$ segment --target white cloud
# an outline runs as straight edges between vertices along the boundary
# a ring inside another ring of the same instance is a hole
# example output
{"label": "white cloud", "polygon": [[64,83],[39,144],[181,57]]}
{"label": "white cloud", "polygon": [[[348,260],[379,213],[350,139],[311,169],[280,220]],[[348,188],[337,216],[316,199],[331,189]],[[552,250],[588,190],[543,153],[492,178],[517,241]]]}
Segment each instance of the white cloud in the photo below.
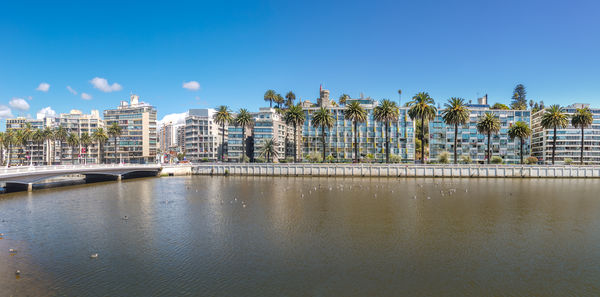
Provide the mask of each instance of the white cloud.
{"label": "white cloud", "polygon": [[105,78],[96,77],[89,81],[94,87],[104,92],[108,92],[119,91],[122,89],[122,86],[116,82],[111,85],[108,82]]}
{"label": "white cloud", "polygon": [[173,125],[184,124],[185,122],[185,117],[189,116],[188,115],[188,112],[184,112],[182,113],[174,113],[165,115],[162,120],[159,120],[158,123],[159,126],[162,126],[163,123],[168,123],[172,121]]}
{"label": "white cloud", "polygon": [[0,119],[14,118],[13,117],[11,110],[8,106],[2,105],[0,105]]}
{"label": "white cloud", "polygon": [[26,100],[21,98],[12,98],[9,102],[10,107],[11,107],[18,110],[25,111],[29,109],[30,107]]}
{"label": "white cloud", "polygon": [[47,92],[49,90],[50,86],[50,84],[43,82],[41,83],[40,83],[38,87],[37,86],[36,90],[44,92]]}
{"label": "white cloud", "polygon": [[56,112],[49,106],[44,108],[43,108],[39,111],[38,111],[36,115],[36,119],[42,119],[46,117],[52,117],[52,118],[56,117]]}
{"label": "white cloud", "polygon": [[196,91],[200,89],[200,84],[196,81],[190,81],[188,82],[184,82],[182,86],[184,88],[189,90]]}
{"label": "white cloud", "polygon": [[81,98],[85,100],[91,100],[92,98],[93,97],[89,94],[82,92],[81,94]]}
{"label": "white cloud", "polygon": [[66,87],[68,91],[74,95],[77,95],[78,94],[77,91],[72,88],[73,87],[68,86]]}

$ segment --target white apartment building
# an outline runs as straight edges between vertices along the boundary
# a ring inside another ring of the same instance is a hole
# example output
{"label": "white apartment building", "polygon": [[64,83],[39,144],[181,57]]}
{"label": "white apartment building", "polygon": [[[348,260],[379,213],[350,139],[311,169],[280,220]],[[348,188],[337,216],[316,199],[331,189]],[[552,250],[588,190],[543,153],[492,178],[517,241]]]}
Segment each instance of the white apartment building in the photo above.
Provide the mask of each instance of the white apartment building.
{"label": "white apartment building", "polygon": [[[72,110],[68,113],[61,113],[55,120],[54,126],[64,128],[68,134],[75,133],[81,139],[82,134],[87,133],[91,137],[98,128],[104,128],[104,122],[101,118],[98,110],[93,110],[88,114],[84,114],[79,110]],[[88,145],[87,152],[82,142],[75,148],[68,145],[67,141],[55,141],[54,145],[56,149],[54,150],[53,161],[63,164],[81,164],[100,163],[102,160],[101,149],[96,141],[93,141]]]}
{"label": "white apartment building", "polygon": [[188,115],[185,120],[185,149],[186,159],[193,162],[212,161],[221,160],[221,147],[223,146],[222,137],[222,133],[225,133],[225,141],[227,141],[228,125],[225,125],[225,130],[213,120],[216,110],[212,109],[190,109]]}
{"label": "white apartment building", "polygon": [[[575,164],[580,164],[581,144],[581,129],[571,126],[571,117],[576,111],[579,108],[589,107],[589,104],[575,103],[564,108],[566,113],[569,117],[568,126],[564,128],[557,129],[557,134],[555,158],[555,163],[559,164],[563,163],[565,158],[571,158]],[[532,115],[532,155],[537,158],[539,163],[546,164],[551,164],[553,140],[554,134],[553,129],[544,129],[541,125],[541,118],[546,110],[540,110]],[[600,164],[600,108],[590,108],[593,118],[592,126],[584,129],[584,164],[595,165]]]}
{"label": "white apartment building", "polygon": [[[262,155],[262,147],[265,141],[271,139],[275,140],[277,155],[271,158],[273,162],[276,162],[287,157],[293,157],[293,127],[290,127],[286,124],[282,115],[276,112],[274,108],[265,107],[263,108],[259,108],[259,112],[253,113],[254,123],[252,132],[254,148],[253,151],[254,159],[259,158],[265,158],[267,157]],[[299,149],[297,153],[301,153]]]}

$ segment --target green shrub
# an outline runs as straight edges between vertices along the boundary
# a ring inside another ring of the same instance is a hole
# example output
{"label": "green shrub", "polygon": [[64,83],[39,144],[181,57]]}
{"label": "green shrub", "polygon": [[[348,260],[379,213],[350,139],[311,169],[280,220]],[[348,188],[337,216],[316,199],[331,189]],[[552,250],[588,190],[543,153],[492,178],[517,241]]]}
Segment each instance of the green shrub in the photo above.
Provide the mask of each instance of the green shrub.
{"label": "green shrub", "polygon": [[370,154],[367,154],[365,158],[366,158],[366,161],[370,163],[374,161],[375,157],[373,154],[369,153]]}
{"label": "green shrub", "polygon": [[209,160],[206,156],[205,158],[203,158],[202,157],[201,162],[209,162]]}
{"label": "green shrub", "polygon": [[503,163],[503,159],[499,156],[492,156],[491,161],[492,164],[501,164]]}
{"label": "green shrub", "polygon": [[266,159],[262,157],[258,157],[254,159],[254,162],[257,163],[265,163],[266,161]]}
{"label": "green shrub", "polygon": [[538,163],[538,159],[535,157],[531,156],[527,158],[526,157],[525,164],[534,165]]}
{"label": "green shrub", "polygon": [[472,158],[468,155],[462,155],[460,159],[460,163],[463,164],[471,164],[472,162]]}
{"label": "green shrub", "polygon": [[242,159],[244,163],[245,161],[246,163],[250,161],[250,158],[248,156],[244,155]]}
{"label": "green shrub", "polygon": [[445,151],[443,153],[442,151],[438,157],[438,162],[441,164],[449,164],[450,162],[450,153]]}
{"label": "green shrub", "polygon": [[565,165],[569,165],[574,161],[570,158],[564,158],[564,163]]}
{"label": "green shrub", "polygon": [[305,154],[305,159],[306,159],[311,163],[313,163],[322,162],[322,158],[321,154],[320,154],[316,152],[313,152],[306,155]]}
{"label": "green shrub", "polygon": [[389,159],[390,163],[401,163],[402,159],[400,156],[393,154],[391,154]]}
{"label": "green shrub", "polygon": [[335,159],[331,154],[327,156],[326,155],[326,160],[328,163],[332,163]]}

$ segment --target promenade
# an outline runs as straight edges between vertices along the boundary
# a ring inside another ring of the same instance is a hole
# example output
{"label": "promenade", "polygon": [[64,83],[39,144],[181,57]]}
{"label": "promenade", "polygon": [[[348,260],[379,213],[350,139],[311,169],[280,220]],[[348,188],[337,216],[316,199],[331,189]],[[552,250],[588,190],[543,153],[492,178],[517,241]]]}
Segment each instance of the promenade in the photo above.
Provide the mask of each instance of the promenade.
{"label": "promenade", "polygon": [[357,177],[437,177],[484,178],[600,178],[600,166],[572,166],[510,165],[426,165],[400,164],[335,164],[321,163],[317,164],[299,163],[271,164],[245,163],[212,163],[208,164],[197,164],[192,167],[192,174],[201,175],[223,175],[260,176],[316,176]]}

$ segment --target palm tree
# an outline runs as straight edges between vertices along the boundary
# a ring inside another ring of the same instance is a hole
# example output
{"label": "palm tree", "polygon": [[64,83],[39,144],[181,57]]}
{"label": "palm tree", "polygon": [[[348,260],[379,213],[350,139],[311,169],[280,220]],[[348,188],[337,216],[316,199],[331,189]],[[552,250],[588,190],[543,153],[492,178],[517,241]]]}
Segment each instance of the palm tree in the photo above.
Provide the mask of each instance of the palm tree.
{"label": "palm tree", "polygon": [[261,156],[266,157],[266,162],[271,162],[271,158],[274,157],[279,157],[278,153],[276,148],[278,144],[276,140],[274,139],[268,139],[264,141],[261,147],[260,154]]}
{"label": "palm tree", "polygon": [[454,164],[458,164],[457,152],[458,126],[466,124],[469,120],[469,110],[466,105],[464,99],[461,98],[451,97],[445,105],[445,109],[442,111],[442,115],[444,122],[448,125],[454,125]]}
{"label": "palm tree", "polygon": [[59,147],[60,161],[62,164],[62,158],[63,154],[62,147],[63,142],[65,142],[68,136],[68,132],[61,126],[59,126],[54,132],[54,139],[58,141],[59,141]]}
{"label": "palm tree", "polygon": [[273,90],[270,89],[266,91],[264,95],[264,100],[269,102],[271,108],[272,108],[272,104],[276,99],[277,93]]}
{"label": "palm tree", "polygon": [[435,104],[434,99],[430,97],[428,93],[424,92],[419,92],[421,93],[416,94],[408,104],[410,107],[408,113],[412,120],[419,119],[421,120],[421,133],[420,137],[421,143],[421,153],[422,163],[425,164],[425,120],[433,120],[436,114],[437,110],[434,104]]}
{"label": "palm tree", "polygon": [[107,131],[109,136],[113,138],[114,142],[114,159],[116,164],[118,162],[117,157],[117,149],[118,142],[117,144],[117,139],[121,134],[122,136],[122,127],[119,126],[117,122],[113,122],[109,127]]}
{"label": "palm tree", "polygon": [[542,115],[541,124],[544,129],[548,129],[552,128],[554,133],[553,139],[552,156],[552,165],[556,164],[555,163],[555,153],[557,136],[557,128],[563,128],[567,126],[568,122],[568,116],[564,112],[563,108],[556,104],[557,105],[552,105],[546,109],[544,114]]}
{"label": "palm tree", "polygon": [[72,160],[72,164],[75,164],[75,160],[76,160],[75,156],[75,152],[77,152],[77,146],[79,146],[80,141],[78,135],[75,133],[73,132],[69,134],[67,138],[67,144],[71,147],[71,151],[72,157],[71,155]]}
{"label": "palm tree", "polygon": [[385,127],[385,137],[386,147],[385,151],[386,157],[386,163],[389,163],[390,149],[390,133],[391,135],[390,126],[390,122],[397,122],[399,115],[399,110],[395,102],[388,99],[383,99],[381,103],[374,108],[374,112],[373,116],[376,121],[384,123]]}
{"label": "palm tree", "polygon": [[83,132],[80,137],[80,144],[84,147],[85,151],[84,156],[84,164],[87,164],[87,158],[89,153],[88,148],[89,150],[89,146],[92,142],[92,138],[87,132]]}
{"label": "palm tree", "polygon": [[571,123],[573,127],[581,129],[581,147],[580,164],[583,165],[584,155],[584,129],[592,125],[593,121],[593,116],[588,106],[583,108],[578,108],[573,116],[572,115]]}
{"label": "palm tree", "polygon": [[346,105],[347,100],[351,98],[350,97],[348,94],[342,94],[339,98],[338,103],[339,101],[339,105],[343,106]]}
{"label": "palm tree", "polygon": [[490,164],[491,154],[491,134],[495,134],[499,132],[500,128],[500,120],[496,117],[494,113],[490,112],[486,112],[480,119],[477,125],[477,129],[479,133],[487,134],[487,163]]}
{"label": "palm tree", "polygon": [[323,158],[322,162],[325,162],[326,156],[325,128],[329,129],[329,128],[333,127],[335,120],[332,115],[329,109],[322,107],[313,113],[313,117],[311,123],[315,127],[321,127],[321,133],[323,150],[322,155],[323,153]]}
{"label": "palm tree", "polygon": [[[31,138],[32,142],[36,144],[36,149],[39,153],[40,150],[40,147],[42,147],[42,161],[43,159],[43,143],[45,139],[44,132],[42,129],[36,129],[36,130],[32,132],[32,134]],[[31,153],[31,157],[30,159],[32,163],[33,157],[33,153]]]}
{"label": "palm tree", "polygon": [[4,158],[2,146],[3,148],[5,141],[5,132],[0,132],[0,166]]}
{"label": "palm tree", "polygon": [[520,161],[522,165],[524,162],[523,157],[523,153],[524,139],[529,137],[530,135],[531,137],[532,132],[530,128],[525,122],[519,121],[513,125],[509,128],[508,133],[509,137],[512,139],[519,138],[520,140]]}
{"label": "palm tree", "polygon": [[274,100],[277,104],[277,108],[281,108],[281,103],[282,105],[285,101],[283,97],[279,94],[276,94],[275,100]]}
{"label": "palm tree", "polygon": [[47,163],[51,163],[50,154],[49,156],[50,148],[50,143],[53,138],[54,138],[54,134],[53,130],[49,127],[45,127],[43,131],[43,137],[44,141],[46,144],[45,148],[46,150],[43,154],[45,159],[48,154],[48,158],[46,162]]}
{"label": "palm tree", "polygon": [[296,104],[298,105],[293,105],[289,107],[284,117],[286,124],[293,125],[294,129],[294,162],[298,162],[297,157],[297,141],[298,137],[297,132],[297,127],[303,125],[305,121],[305,115],[301,106],[301,104]]}
{"label": "palm tree", "polygon": [[242,151],[241,162],[244,162],[246,154],[246,145],[245,128],[253,124],[253,120],[252,116],[247,109],[245,109],[241,108],[239,112],[234,121],[236,125],[241,127],[242,129]]}
{"label": "palm tree", "polygon": [[26,152],[26,147],[28,143],[29,139],[29,131],[24,129],[18,129],[15,134],[15,143],[19,146],[17,154],[18,154],[18,158],[20,161],[21,165],[24,165],[25,158]]}
{"label": "palm tree", "polygon": [[225,125],[231,122],[232,122],[233,118],[230,111],[228,107],[224,105],[220,106],[217,111],[214,115],[214,119],[215,123],[220,124],[222,128],[221,135],[222,133],[221,154],[222,161],[225,161],[225,156],[224,151],[225,141],[224,137],[225,131]]}
{"label": "palm tree", "polygon": [[103,149],[102,149],[104,144],[108,141],[108,136],[104,129],[100,127],[94,131],[92,135],[92,139],[98,143],[98,149],[99,157],[98,162],[102,164]]}
{"label": "palm tree", "polygon": [[292,91],[289,91],[285,96],[286,100],[287,99],[286,103],[286,107],[289,108],[295,105],[296,96],[295,95]]}
{"label": "palm tree", "polygon": [[358,123],[364,123],[367,119],[367,113],[365,109],[361,106],[359,102],[354,101],[347,105],[344,111],[344,115],[345,119],[353,122],[354,130],[353,129],[354,137],[354,158],[356,163],[360,162],[359,147],[358,139],[359,135],[358,127]]}
{"label": "palm tree", "polygon": [[3,144],[7,150],[7,160],[6,167],[10,167],[11,157],[11,152],[13,143],[15,143],[15,134],[13,130],[8,128],[4,135]]}

